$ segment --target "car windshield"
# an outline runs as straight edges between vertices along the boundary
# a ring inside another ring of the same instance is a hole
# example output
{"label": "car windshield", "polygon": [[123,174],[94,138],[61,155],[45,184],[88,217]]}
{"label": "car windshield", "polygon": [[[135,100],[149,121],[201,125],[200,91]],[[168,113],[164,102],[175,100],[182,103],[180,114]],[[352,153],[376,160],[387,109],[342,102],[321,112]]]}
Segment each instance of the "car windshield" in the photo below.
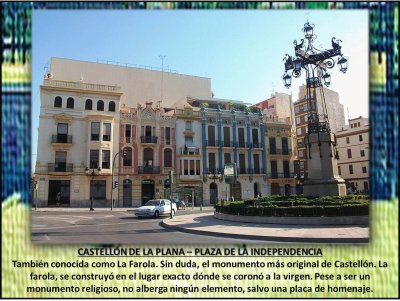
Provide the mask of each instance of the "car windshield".
{"label": "car windshield", "polygon": [[161,203],[160,202],[159,200],[152,200],[148,201],[146,204],[145,202],[145,206],[157,206]]}

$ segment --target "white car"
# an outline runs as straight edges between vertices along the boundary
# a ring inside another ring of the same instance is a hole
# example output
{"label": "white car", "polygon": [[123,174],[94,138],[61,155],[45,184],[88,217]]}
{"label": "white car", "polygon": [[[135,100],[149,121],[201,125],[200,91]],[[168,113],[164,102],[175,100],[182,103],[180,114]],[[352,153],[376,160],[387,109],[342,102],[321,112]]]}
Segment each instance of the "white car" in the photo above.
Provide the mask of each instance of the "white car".
{"label": "white car", "polygon": [[[166,216],[170,215],[171,211],[171,201],[167,199],[153,199],[155,200],[150,200],[144,205],[140,207],[135,210],[135,216],[138,216],[138,218],[145,217],[154,217],[156,218],[160,216]],[[177,209],[176,205],[173,201],[172,203],[172,207],[173,215],[176,213]]]}

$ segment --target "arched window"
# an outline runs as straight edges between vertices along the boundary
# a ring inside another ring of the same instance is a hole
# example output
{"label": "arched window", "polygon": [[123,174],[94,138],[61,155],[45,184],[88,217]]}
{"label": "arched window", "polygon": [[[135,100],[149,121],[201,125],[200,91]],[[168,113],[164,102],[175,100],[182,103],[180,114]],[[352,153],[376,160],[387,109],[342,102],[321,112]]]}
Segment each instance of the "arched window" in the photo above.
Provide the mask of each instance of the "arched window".
{"label": "arched window", "polygon": [[74,99],[71,97],[70,96],[67,100],[67,108],[73,109],[74,107]]}
{"label": "arched window", "polygon": [[170,149],[165,149],[164,152],[164,167],[172,167],[172,150]]}
{"label": "arched window", "polygon": [[126,147],[123,151],[124,152],[122,153],[127,155],[123,156],[123,166],[132,166],[132,149],[130,147]]}
{"label": "arched window", "polygon": [[58,97],[55,97],[54,103],[54,107],[58,107],[61,108],[62,106],[62,98],[60,96],[56,96]]}
{"label": "arched window", "polygon": [[109,111],[114,112],[115,112],[115,102],[111,101],[109,103]]}
{"label": "arched window", "polygon": [[104,102],[102,100],[98,100],[97,105],[97,111],[104,111]]}
{"label": "arched window", "polygon": [[87,99],[85,103],[85,110],[92,110],[92,101],[91,99]]}

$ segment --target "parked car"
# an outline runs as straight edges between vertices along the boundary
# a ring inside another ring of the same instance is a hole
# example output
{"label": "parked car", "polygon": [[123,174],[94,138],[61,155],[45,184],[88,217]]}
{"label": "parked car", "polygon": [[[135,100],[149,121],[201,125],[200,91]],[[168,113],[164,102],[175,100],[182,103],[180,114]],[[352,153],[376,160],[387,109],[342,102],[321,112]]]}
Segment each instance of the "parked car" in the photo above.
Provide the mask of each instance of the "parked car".
{"label": "parked car", "polygon": [[[153,199],[155,200],[150,200],[144,205],[140,207],[135,210],[135,216],[138,216],[138,218],[145,217],[154,217],[156,218],[160,216],[166,216],[170,215],[171,211],[171,201],[167,199]],[[176,205],[173,201],[172,206],[173,215],[176,213],[177,209]]]}

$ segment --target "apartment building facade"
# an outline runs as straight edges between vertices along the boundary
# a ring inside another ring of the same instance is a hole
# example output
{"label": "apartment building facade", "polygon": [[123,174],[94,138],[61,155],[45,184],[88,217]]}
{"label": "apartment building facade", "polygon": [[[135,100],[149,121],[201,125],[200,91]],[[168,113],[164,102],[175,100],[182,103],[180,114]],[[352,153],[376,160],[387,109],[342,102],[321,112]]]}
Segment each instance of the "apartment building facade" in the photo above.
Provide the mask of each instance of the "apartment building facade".
{"label": "apartment building facade", "polygon": [[[306,86],[302,85],[299,90],[298,100],[294,104],[294,114],[295,118],[294,120],[296,137],[297,151],[297,155],[299,162],[299,173],[305,176],[307,168],[306,151],[306,146],[304,143],[304,138],[307,132],[307,125],[308,121],[307,117],[308,113],[308,106],[306,96]],[[327,113],[331,131],[335,133],[343,128],[345,125],[344,106],[339,102],[339,97],[338,93],[323,86],[323,92],[325,99]],[[312,95],[312,105],[317,107],[317,111],[321,113],[322,111],[322,98],[321,91],[317,90],[315,95]]]}
{"label": "apartment building facade", "polygon": [[339,175],[346,181],[348,192],[358,192],[369,193],[370,189],[369,174],[369,149],[370,151],[369,142],[369,118],[360,117],[348,120],[349,125],[336,133],[337,143],[337,148],[339,155],[338,163]]}
{"label": "apartment building facade", "polygon": [[120,87],[116,86],[77,82],[73,82],[45,79],[40,89],[40,106],[38,148],[35,169],[35,177],[38,181],[38,205],[88,206],[92,198],[104,207],[110,199],[111,189],[111,159],[118,150],[119,107],[121,94]]}

